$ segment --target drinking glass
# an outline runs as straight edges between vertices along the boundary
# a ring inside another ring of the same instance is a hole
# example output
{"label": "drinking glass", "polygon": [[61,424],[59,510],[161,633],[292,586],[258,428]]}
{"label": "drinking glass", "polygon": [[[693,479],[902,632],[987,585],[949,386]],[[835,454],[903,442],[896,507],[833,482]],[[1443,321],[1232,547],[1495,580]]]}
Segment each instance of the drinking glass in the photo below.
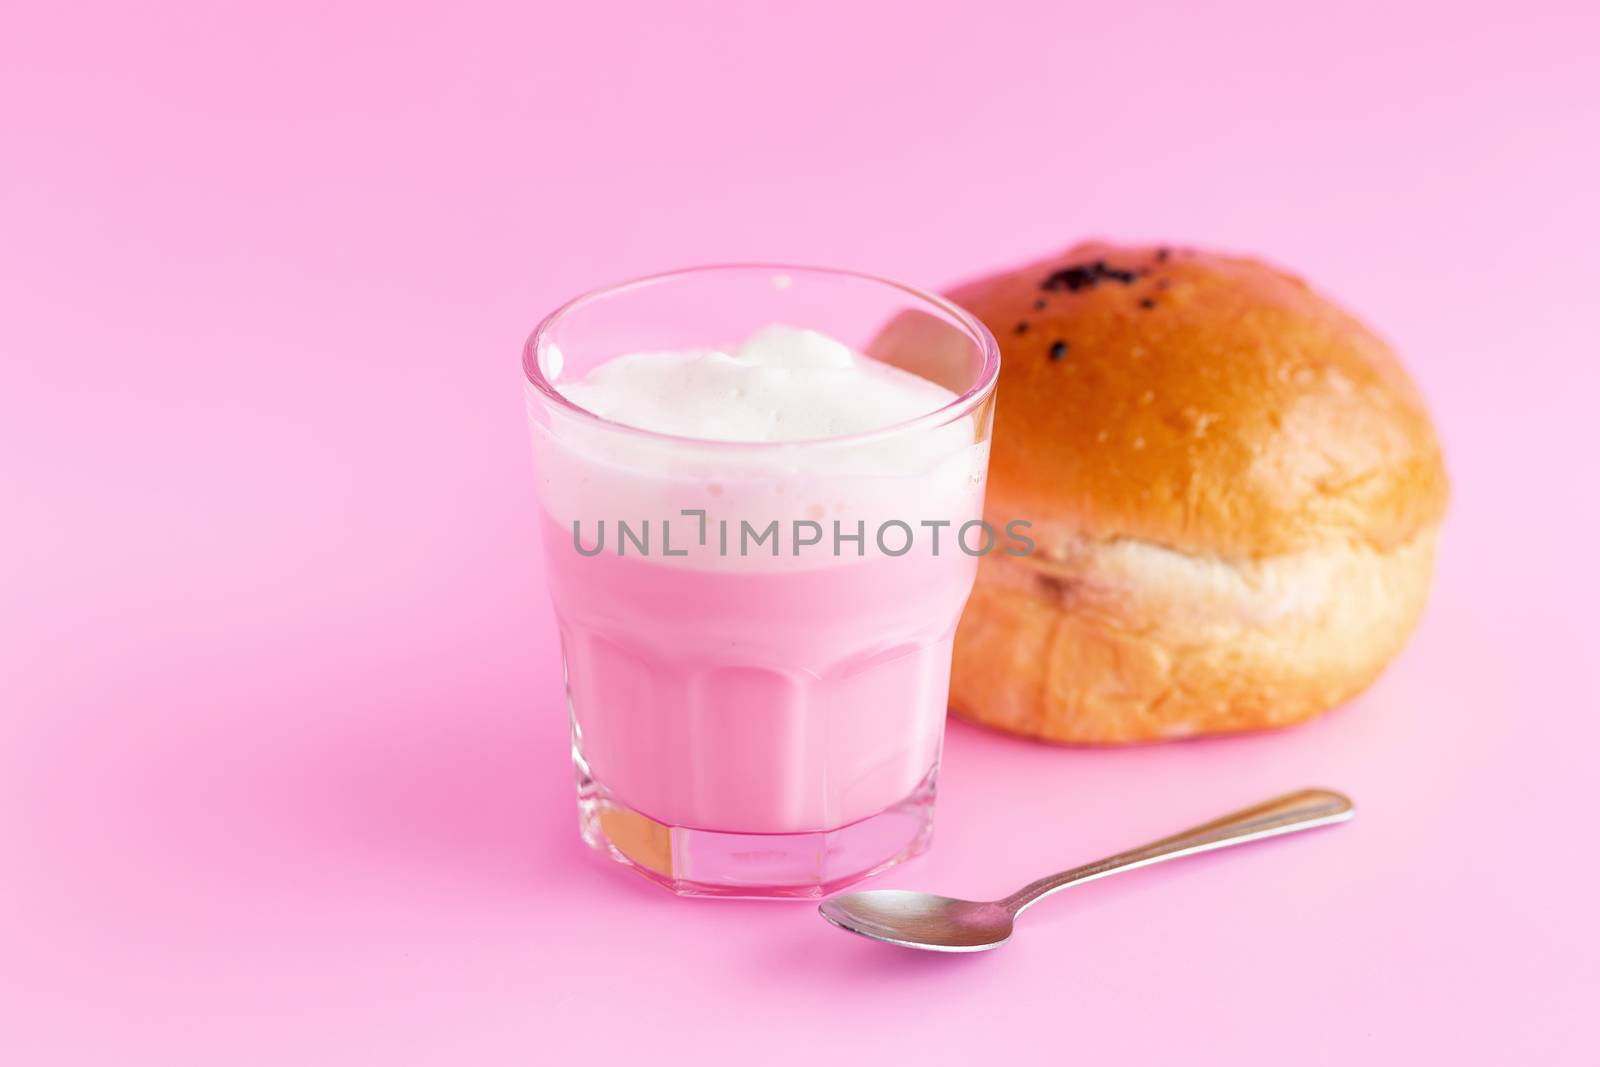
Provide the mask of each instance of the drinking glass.
{"label": "drinking glass", "polygon": [[[592,292],[551,313],[531,335],[523,355],[548,587],[558,621],[582,835],[586,843],[682,895],[815,898],[921,852],[929,842],[948,690],[952,638],[982,551],[994,550],[995,533],[980,522],[999,354],[993,337],[972,315],[941,298],[887,280],[845,271],[770,265],[732,265],[678,271]],[[666,435],[609,421],[569,401],[558,388],[621,354],[729,347],[772,323],[819,331],[868,356],[943,386],[953,398],[935,411],[871,432],[797,441],[735,442]]]}

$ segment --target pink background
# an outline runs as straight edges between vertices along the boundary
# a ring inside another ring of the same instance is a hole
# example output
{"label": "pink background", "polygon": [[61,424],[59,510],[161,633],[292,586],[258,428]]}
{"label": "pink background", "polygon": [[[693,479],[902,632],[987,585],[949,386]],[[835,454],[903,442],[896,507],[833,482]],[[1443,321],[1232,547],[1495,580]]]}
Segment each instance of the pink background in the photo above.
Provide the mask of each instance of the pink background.
{"label": "pink background", "polygon": [[[1593,6],[1419,4],[885,5],[842,4],[14,4],[0,9],[0,447],[5,522],[0,528],[0,1061],[31,1064],[497,1064],[699,1060],[815,1064],[828,1055],[974,1064],[1043,1053],[1074,1061],[1595,1063],[1600,972],[1593,790],[1600,725],[1597,632],[1596,332],[1600,97]],[[1456,486],[1433,605],[1415,642],[1372,692],[1326,720],[1280,735],[1115,752],[1055,750],[952,725],[935,851],[880,882],[981,896],[1290,787],[1344,787],[1362,806],[1352,825],[1087,886],[1030,914],[1013,946],[972,959],[903,954],[825,929],[808,905],[679,901],[584,852],[577,839],[552,624],[541,583],[517,362],[522,337],[554,303],[596,284],[681,264],[758,257],[850,266],[936,287],[1097,234],[1254,250],[1303,272],[1386,332],[1408,359],[1439,420]]]}

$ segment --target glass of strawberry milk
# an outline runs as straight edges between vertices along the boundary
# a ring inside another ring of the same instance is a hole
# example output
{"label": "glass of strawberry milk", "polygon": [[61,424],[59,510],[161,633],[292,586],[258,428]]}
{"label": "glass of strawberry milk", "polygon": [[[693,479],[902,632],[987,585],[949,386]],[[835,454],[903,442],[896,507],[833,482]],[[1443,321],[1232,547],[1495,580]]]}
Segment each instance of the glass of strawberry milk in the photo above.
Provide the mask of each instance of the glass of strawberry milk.
{"label": "glass of strawberry milk", "polygon": [[811,268],[745,265],[687,270],[627,283],[581,297],[551,314],[532,334],[523,357],[549,591],[559,625],[582,836],[591,846],[683,895],[815,898],[918,853],[929,843],[947,700],[952,638],[982,554],[1006,548],[1004,534],[980,522],[999,349],[975,317],[936,296],[866,275]]}

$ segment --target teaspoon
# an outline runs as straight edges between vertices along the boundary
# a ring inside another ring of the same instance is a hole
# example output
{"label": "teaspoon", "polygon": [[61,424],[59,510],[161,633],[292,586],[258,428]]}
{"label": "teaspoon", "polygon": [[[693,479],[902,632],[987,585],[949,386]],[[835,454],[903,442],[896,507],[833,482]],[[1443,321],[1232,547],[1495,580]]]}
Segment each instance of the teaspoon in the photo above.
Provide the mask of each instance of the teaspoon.
{"label": "teaspoon", "polygon": [[1006,942],[1012,934],[1015,917],[1032,904],[1068,886],[1176,858],[1348,820],[1355,812],[1350,798],[1331,790],[1309,789],[1276,798],[1135,849],[1040,879],[1004,898],[990,902],[975,902],[904,890],[875,890],[845,894],[823,902],[818,909],[828,922],[862,936],[909,948],[950,952],[971,952],[994,948]]}

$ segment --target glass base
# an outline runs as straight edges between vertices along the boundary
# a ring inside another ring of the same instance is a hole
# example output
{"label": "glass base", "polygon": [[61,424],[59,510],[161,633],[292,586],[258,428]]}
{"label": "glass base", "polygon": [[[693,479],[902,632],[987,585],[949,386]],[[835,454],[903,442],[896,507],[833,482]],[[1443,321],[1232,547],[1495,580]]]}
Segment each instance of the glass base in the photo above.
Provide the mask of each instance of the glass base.
{"label": "glass base", "polygon": [[664,824],[619,802],[589,773],[580,758],[575,758],[581,833],[587,844],[653,881],[683,896],[818,899],[924,852],[931,840],[936,768],[904,800],[876,814],[843,827],[827,831],[768,834],[712,831]]}

